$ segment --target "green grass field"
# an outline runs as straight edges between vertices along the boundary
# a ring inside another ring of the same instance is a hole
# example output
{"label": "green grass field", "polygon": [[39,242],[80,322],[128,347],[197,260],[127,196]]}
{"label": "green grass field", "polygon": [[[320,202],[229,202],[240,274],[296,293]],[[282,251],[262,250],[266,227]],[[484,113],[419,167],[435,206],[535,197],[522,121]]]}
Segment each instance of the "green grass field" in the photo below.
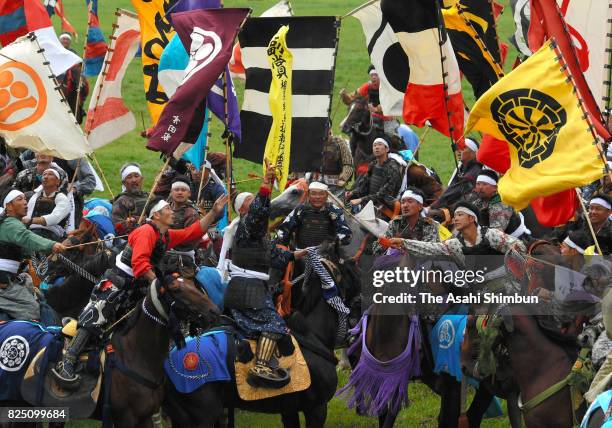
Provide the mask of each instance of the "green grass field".
{"label": "green grass field", "polygon": [[[120,190],[119,169],[124,162],[137,161],[142,165],[145,178],[145,187],[148,189],[161,166],[158,154],[145,149],[145,141],[138,135],[142,129],[149,126],[149,117],[144,97],[140,58],[132,62],[123,83],[123,95],[127,104],[137,118],[138,128],[119,140],[97,151],[96,155],[115,194]],[[341,88],[345,87],[352,91],[368,79],[367,70],[369,63],[363,34],[359,22],[353,18],[347,18],[342,21],[332,111],[334,129],[338,132],[337,125],[346,113],[345,107],[339,103],[337,94]],[[420,384],[411,384],[410,389],[411,406],[399,415],[396,426],[405,427],[428,427],[437,426],[436,419],[440,401],[428,388]],[[421,161],[437,170],[444,181],[448,179],[454,167],[448,138],[434,132],[430,133],[421,150]],[[295,15],[343,15],[361,4],[363,0],[292,0]],[[329,406],[327,427],[377,427],[377,419],[356,416],[354,412],[347,409],[343,401],[334,398]],[[83,51],[87,18],[84,0],[63,0],[67,16],[79,33],[79,38],[73,42],[73,48],[81,55]],[[108,40],[116,8],[133,9],[129,0],[100,0],[99,5],[99,16],[102,29]],[[237,424],[241,427],[280,427],[280,417],[275,415],[259,415],[240,411],[237,416]],[[228,7],[251,7],[255,17],[274,4],[277,0],[227,0],[223,3]],[[514,29],[508,0],[501,0],[507,8],[501,18],[498,30],[501,40],[506,42]],[[241,160],[234,160],[235,180],[246,179],[249,172],[261,173],[261,165]],[[211,151],[225,151],[221,138],[222,126],[217,120],[213,118],[212,137],[209,143]],[[488,419],[483,423],[484,427],[508,427],[506,418]],[[464,83],[464,98],[469,107],[474,101],[470,86]],[[258,185],[257,181],[239,185],[239,190],[254,190]],[[68,426],[81,427],[95,426],[93,422],[74,422]],[[515,59],[516,51],[511,47],[506,67]],[[237,80],[236,87],[240,100],[243,92],[243,83]],[[341,372],[340,384],[346,383],[347,373]],[[90,86],[92,90],[96,79],[90,79]],[[106,192],[99,195],[108,197],[110,193]]]}

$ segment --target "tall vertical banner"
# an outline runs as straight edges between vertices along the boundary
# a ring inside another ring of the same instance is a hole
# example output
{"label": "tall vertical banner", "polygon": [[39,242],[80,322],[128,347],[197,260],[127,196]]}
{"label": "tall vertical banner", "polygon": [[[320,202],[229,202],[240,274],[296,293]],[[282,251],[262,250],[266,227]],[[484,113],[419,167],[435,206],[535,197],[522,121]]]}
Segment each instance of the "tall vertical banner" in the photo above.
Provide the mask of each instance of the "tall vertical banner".
{"label": "tall vertical banner", "polygon": [[301,172],[316,171],[321,167],[323,144],[327,132],[332,96],[339,22],[336,17],[322,16],[320,17],[294,17],[252,18],[247,21],[239,34],[239,38],[246,78],[243,104],[240,114],[242,137],[240,143],[235,145],[235,156],[257,163],[261,163],[264,155],[265,145],[273,123],[273,113],[270,107],[270,89],[273,76],[268,59],[268,44],[282,26],[288,25],[290,29],[286,36],[286,45],[293,57],[291,86],[292,104],[291,119],[290,172]]}
{"label": "tall vertical banner", "polygon": [[158,76],[158,66],[163,50],[172,38],[175,32],[166,15],[171,6],[171,0],[132,0],[140,21],[142,56],[143,75],[145,95],[153,125],[156,124],[168,100],[168,97],[159,83]]}
{"label": "tall vertical banner", "polygon": [[288,178],[291,142],[292,92],[292,75],[293,57],[286,44],[286,37],[289,27],[285,25],[281,27],[277,33],[270,41],[267,52],[272,75],[269,97],[270,108],[272,115],[272,125],[268,136],[264,153],[264,159],[268,159],[276,169],[276,178],[279,183],[279,188],[284,189]]}
{"label": "tall vertical banner", "polygon": [[121,90],[122,81],[130,62],[137,52],[140,39],[139,23],[137,17],[130,12],[119,9],[117,13],[117,20],[109,48],[104,59],[104,67],[98,77],[90,101],[85,128],[89,142],[93,149],[97,149],[117,139],[134,129],[136,125],[136,121],[132,112],[128,109],[123,100]]}
{"label": "tall vertical banner", "polygon": [[89,12],[87,38],[84,60],[85,69],[84,70],[84,76],[87,77],[97,76],[102,69],[103,61],[108,49],[107,45],[100,27],[98,15],[98,0],[87,0]]}

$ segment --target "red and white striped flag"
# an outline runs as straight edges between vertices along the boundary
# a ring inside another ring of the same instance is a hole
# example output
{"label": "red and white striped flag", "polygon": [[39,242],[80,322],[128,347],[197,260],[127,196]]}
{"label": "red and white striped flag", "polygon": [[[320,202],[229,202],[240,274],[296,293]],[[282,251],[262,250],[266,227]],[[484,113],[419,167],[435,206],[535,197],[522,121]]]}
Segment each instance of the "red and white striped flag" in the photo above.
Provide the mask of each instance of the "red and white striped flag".
{"label": "red and white striped flag", "polygon": [[[438,3],[430,0],[381,0],[382,15],[390,25],[408,58],[409,66],[409,79],[404,98],[403,117],[406,123],[422,127],[429,121],[434,129],[448,136],[452,133],[454,142],[462,142],[464,123],[464,106],[461,91],[461,79],[458,64],[450,42],[442,23]],[[447,109],[450,114],[450,125],[447,113]],[[440,45],[440,35],[444,44]],[[447,103],[444,99],[448,95]]]}
{"label": "red and white striped flag", "polygon": [[104,60],[104,67],[99,75],[91,98],[85,127],[91,147],[97,149],[115,140],[134,129],[136,124],[134,114],[125,106],[121,93],[121,84],[129,64],[136,54],[140,40],[140,31],[139,22],[136,15],[121,9],[118,13],[117,26]]}

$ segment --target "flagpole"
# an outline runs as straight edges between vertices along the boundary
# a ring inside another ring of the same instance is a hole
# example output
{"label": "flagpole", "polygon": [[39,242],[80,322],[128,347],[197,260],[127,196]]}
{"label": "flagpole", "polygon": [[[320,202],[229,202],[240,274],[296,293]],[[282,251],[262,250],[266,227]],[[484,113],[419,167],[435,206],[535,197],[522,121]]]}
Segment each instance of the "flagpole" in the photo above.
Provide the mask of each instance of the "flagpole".
{"label": "flagpole", "polygon": [[[224,101],[224,118],[225,130],[223,135],[226,152],[226,176],[228,196],[231,198],[232,190],[232,180],[233,176],[232,171],[233,166],[231,156],[231,147],[232,137],[229,130],[228,98],[227,85],[227,66],[224,71],[222,80]],[[228,208],[227,213],[227,222],[230,223],[230,211]]]}
{"label": "flagpole", "polygon": [[145,217],[145,214],[153,194],[164,172],[168,166],[173,156],[168,156],[166,161],[158,173],[156,177],[149,193],[141,214],[138,220],[138,224],[141,224]]}
{"label": "flagpole", "polygon": [[592,237],[599,255],[603,255],[602,251],[599,244],[592,224],[588,215],[588,213],[585,206],[580,193],[578,189],[576,188],[575,190],[583,212],[585,220],[586,220]]}
{"label": "flagpole", "polygon": [[208,149],[208,142],[211,135],[210,130],[210,125],[211,119],[210,110],[206,108],[207,114],[206,119],[207,123],[206,144],[204,148],[204,153],[203,162],[200,166],[201,176],[196,200],[196,204],[200,204],[201,193],[203,188],[204,180],[204,165],[206,161],[206,156]]}
{"label": "flagpole", "polygon": [[90,155],[94,162],[97,167],[97,168],[101,175],[105,185],[108,190],[113,200],[115,197],[111,188],[109,184],[102,168],[97,159],[94,152],[93,151]]}
{"label": "flagpole", "polygon": [[449,109],[448,102],[449,98],[448,91],[448,87],[446,78],[447,74],[444,68],[444,59],[442,47],[444,44],[443,38],[444,22],[441,15],[440,5],[436,3],[436,13],[438,28],[439,48],[444,94],[444,104],[446,112],[449,131],[449,138],[451,142],[451,148],[456,169],[458,169],[459,165],[457,159],[457,146],[453,136],[454,129],[452,125],[451,116],[452,114]]}
{"label": "flagpole", "polygon": [[80,70],[76,96],[74,110],[75,120],[78,116],[78,111],[79,101],[83,79],[84,69],[85,56],[86,52],[88,35],[91,25],[91,21],[92,1],[90,0],[88,7],[88,17],[86,34],[84,39],[83,54],[83,59],[79,66],[80,66]]}
{"label": "flagpole", "polygon": [[369,0],[369,1],[361,5],[344,15],[339,17],[340,21],[341,20],[347,17],[351,16],[361,10],[379,1],[380,0]]}

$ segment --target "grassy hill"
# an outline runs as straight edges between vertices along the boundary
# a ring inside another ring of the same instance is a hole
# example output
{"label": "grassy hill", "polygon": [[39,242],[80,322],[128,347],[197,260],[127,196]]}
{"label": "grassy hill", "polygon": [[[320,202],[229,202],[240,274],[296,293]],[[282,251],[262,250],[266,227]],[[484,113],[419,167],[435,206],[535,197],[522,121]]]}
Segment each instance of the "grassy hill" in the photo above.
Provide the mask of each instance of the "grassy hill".
{"label": "grassy hill", "polygon": [[[158,154],[145,149],[145,141],[138,135],[142,129],[151,125],[144,97],[140,58],[131,63],[123,83],[123,95],[128,106],[136,116],[139,128],[117,141],[97,151],[96,155],[115,193],[119,192],[120,186],[119,169],[124,162],[137,161],[142,165],[145,178],[145,187],[149,188],[161,165]],[[344,87],[352,91],[368,79],[367,70],[369,63],[364,37],[359,22],[353,18],[342,19],[332,111],[334,129],[338,133],[338,124],[346,113],[346,108],[339,102],[338,91]],[[440,400],[423,385],[413,383],[410,387],[411,406],[400,414],[396,426],[425,427],[435,426]],[[437,170],[444,180],[449,179],[454,167],[448,138],[431,131],[421,150],[421,161]],[[342,16],[361,4],[363,0],[292,0],[295,15],[329,15]],[[373,418],[357,417],[353,411],[349,411],[343,401],[334,398],[329,407],[327,427],[377,427],[377,421]],[[82,55],[87,18],[84,0],[64,0],[67,17],[77,29],[79,36],[73,43],[73,48]],[[108,40],[116,8],[133,9],[129,0],[100,0],[99,5],[99,16],[102,29]],[[280,425],[280,417],[273,415],[257,415],[241,412],[238,416],[238,426],[258,427],[263,426],[275,427]],[[225,7],[251,7],[255,17],[274,4],[278,0],[226,0]],[[247,178],[247,172],[261,172],[261,165],[241,160],[235,160],[235,179],[239,180]],[[506,41],[514,29],[510,10],[508,6],[501,19],[498,30],[502,41]],[[221,139],[222,125],[213,118],[212,135],[209,145],[212,151],[225,151]],[[509,425],[505,419],[487,420],[482,426],[489,427],[503,427]],[[464,84],[464,98],[469,107],[474,102],[470,86]],[[250,182],[239,186],[240,190],[255,190],[258,183]],[[244,85],[242,81],[236,81],[236,88],[241,102]],[[90,422],[74,422],[69,426],[95,426]],[[516,51],[511,48],[508,63],[516,57]],[[341,384],[345,383],[347,374],[341,373]],[[92,90],[96,80],[91,78],[90,85]],[[501,0],[506,7],[509,0]],[[106,191],[102,196],[110,195]]]}

